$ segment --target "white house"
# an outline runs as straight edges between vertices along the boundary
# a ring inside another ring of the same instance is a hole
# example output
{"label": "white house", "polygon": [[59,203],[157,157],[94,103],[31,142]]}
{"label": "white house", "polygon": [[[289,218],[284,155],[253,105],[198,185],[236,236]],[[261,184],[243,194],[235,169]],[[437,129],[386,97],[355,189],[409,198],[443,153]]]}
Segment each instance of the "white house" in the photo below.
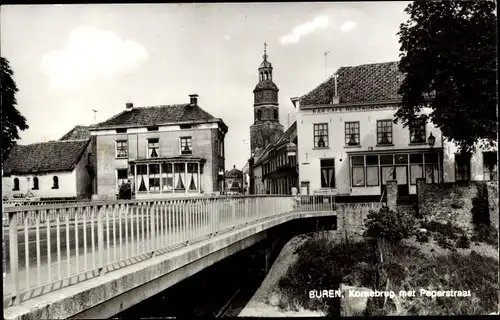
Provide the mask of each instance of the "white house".
{"label": "white house", "polygon": [[32,197],[44,199],[91,199],[91,175],[89,171],[89,161],[91,152],[90,145],[90,139],[82,139],[80,140],[66,140],[54,141],[24,145],[16,145],[11,151],[8,158],[3,165],[3,174],[2,181],[4,198],[17,198]]}
{"label": "white house", "polygon": [[[455,171],[464,176],[478,180],[484,178],[483,161],[472,162],[479,164],[473,170],[461,169],[455,170],[455,160],[460,158],[456,153],[456,147],[443,139],[440,131],[431,123],[419,117],[411,126],[405,128],[401,123],[394,124],[394,115],[402,98],[397,93],[404,76],[398,71],[398,61],[339,68],[335,75],[302,97],[291,99],[297,109],[297,118],[299,177],[302,194],[310,194],[322,189],[337,189],[340,195],[382,195],[386,180],[397,180],[400,195],[416,194],[416,179],[425,178],[427,183],[435,183],[445,181],[455,181]],[[482,151],[477,151],[472,160],[483,159]],[[496,165],[488,169],[496,178]],[[423,108],[420,115],[429,114],[430,108]],[[493,156],[488,154],[485,159]]]}

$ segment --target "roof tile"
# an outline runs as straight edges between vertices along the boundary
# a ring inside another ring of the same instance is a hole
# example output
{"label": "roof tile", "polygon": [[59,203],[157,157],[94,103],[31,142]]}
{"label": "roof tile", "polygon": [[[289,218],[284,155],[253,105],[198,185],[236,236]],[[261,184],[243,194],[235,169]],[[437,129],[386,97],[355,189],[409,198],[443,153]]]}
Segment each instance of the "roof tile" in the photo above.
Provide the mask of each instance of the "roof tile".
{"label": "roof tile", "polygon": [[130,110],[125,110],[105,121],[94,126],[97,128],[123,126],[144,126],[159,125],[165,123],[171,123],[189,121],[203,121],[216,120],[216,118],[198,106],[193,106],[189,104],[181,104],[141,107],[135,107]]}
{"label": "roof tile", "polygon": [[18,145],[14,146],[9,155],[8,159],[6,159],[3,165],[4,174],[19,174],[44,172],[67,171],[72,171],[81,158],[87,147],[90,142],[90,138],[85,140],[70,140],[54,141],[24,145]]}
{"label": "roof tile", "polygon": [[[339,97],[339,103],[358,103],[397,100],[402,97],[397,93],[405,76],[398,69],[398,61],[393,62],[389,62],[342,67],[337,70],[337,94]],[[330,104],[335,93],[335,80],[333,76],[311,91],[300,98],[300,105],[325,104]]]}

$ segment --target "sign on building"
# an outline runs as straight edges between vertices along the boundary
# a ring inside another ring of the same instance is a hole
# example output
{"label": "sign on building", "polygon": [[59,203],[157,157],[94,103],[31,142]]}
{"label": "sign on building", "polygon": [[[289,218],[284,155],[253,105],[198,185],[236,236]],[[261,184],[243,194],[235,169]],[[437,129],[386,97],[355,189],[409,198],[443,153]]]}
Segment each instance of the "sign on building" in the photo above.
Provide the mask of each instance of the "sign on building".
{"label": "sign on building", "polygon": [[319,188],[321,189],[316,189],[314,192],[314,194],[319,195],[337,195],[338,193],[338,188]]}

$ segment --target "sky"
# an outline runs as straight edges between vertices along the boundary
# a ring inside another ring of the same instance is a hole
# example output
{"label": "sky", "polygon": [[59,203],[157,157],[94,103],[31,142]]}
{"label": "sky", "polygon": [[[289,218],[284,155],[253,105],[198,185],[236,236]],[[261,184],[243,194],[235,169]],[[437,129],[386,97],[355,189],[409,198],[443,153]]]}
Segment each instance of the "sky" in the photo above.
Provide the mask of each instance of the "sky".
{"label": "sky", "polygon": [[20,133],[21,139],[18,143],[25,144],[59,139],[76,125],[87,125],[103,121],[124,110],[126,101],[133,102],[135,106],[148,106],[183,103],[189,102],[189,94],[199,94],[199,106],[214,116],[223,119],[229,129],[225,140],[226,168],[242,168],[250,155],[249,127],[253,122],[253,90],[258,81],[258,70],[266,41],[268,58],[273,66],[273,80],[279,88],[280,122],[286,128],[294,122],[296,112],[289,98],[304,95],[322,82],[340,67],[399,60],[398,32],[400,24],[409,18],[403,10],[409,2],[387,2],[273,3],[152,4],[18,5],[6,5],[1,7],[0,24],[1,55],[9,60],[19,91],[17,95],[18,109],[27,119],[29,129]]}

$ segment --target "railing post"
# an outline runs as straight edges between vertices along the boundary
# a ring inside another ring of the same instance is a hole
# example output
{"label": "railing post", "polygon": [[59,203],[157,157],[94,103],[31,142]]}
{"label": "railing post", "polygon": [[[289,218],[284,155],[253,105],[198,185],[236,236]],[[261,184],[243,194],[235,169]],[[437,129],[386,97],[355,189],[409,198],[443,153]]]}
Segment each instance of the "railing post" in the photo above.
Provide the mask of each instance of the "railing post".
{"label": "railing post", "polygon": [[[19,264],[18,255],[17,221],[18,213],[20,212],[10,212],[9,215],[9,246],[10,268],[10,272],[12,280],[14,284],[14,305],[20,305],[19,287],[18,268]],[[26,270],[27,273],[30,270]]]}
{"label": "railing post", "polygon": [[245,203],[244,220],[245,224],[248,223],[249,209],[249,198],[245,197],[244,200],[245,198]]}
{"label": "railing post", "polygon": [[98,246],[98,255],[99,271],[99,275],[104,275],[105,273],[104,262],[104,228],[103,224],[104,216],[104,210],[105,206],[98,206],[97,225],[97,230],[98,240],[97,238]]}
{"label": "railing post", "polygon": [[236,226],[236,210],[237,198],[231,198],[230,200],[232,203],[232,223],[231,223],[233,230]]}
{"label": "railing post", "polygon": [[151,230],[150,233],[151,239],[149,239],[150,246],[150,250],[152,255],[152,259],[155,255],[156,243],[156,232],[155,228],[156,210],[156,202],[152,202],[152,204],[150,208],[150,226]]}

